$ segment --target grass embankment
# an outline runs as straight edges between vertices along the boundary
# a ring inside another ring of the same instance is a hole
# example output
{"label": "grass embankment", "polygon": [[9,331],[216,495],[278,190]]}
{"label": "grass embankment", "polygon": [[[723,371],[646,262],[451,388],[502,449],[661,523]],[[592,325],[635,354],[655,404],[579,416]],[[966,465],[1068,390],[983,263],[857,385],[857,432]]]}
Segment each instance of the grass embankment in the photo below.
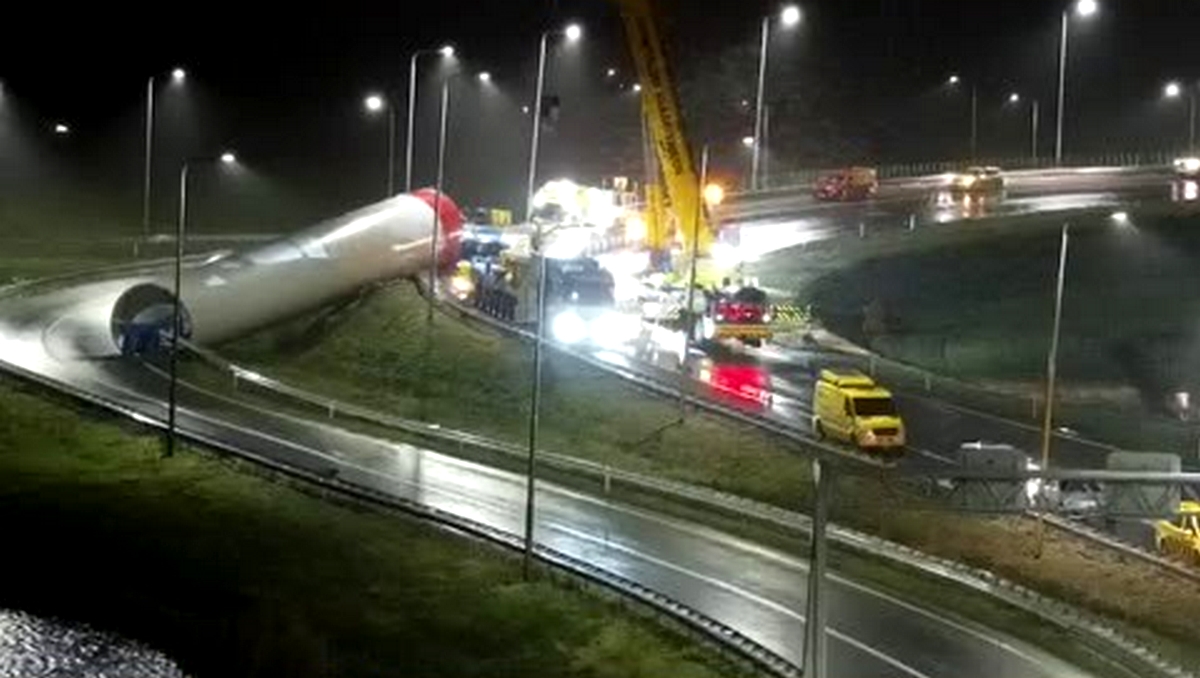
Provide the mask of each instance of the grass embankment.
{"label": "grass embankment", "polygon": [[189,451],[168,460],[160,459],[160,439],[94,419],[67,406],[33,397],[7,378],[0,378],[0,510],[5,519],[6,552],[0,605],[86,622],[149,643],[176,659],[189,674],[201,676],[252,675],[325,676],[440,675],[709,676],[730,668],[705,650],[603,600],[547,582],[522,583],[519,562],[487,546],[399,516],[336,505],[244,472],[219,459]]}
{"label": "grass embankment", "polygon": [[[519,444],[526,443],[532,358],[529,346],[437,313],[432,339],[426,334],[426,303],[407,283],[375,293],[358,306],[315,322],[312,316],[221,347],[221,354],[232,361],[318,393],[410,418],[422,419]],[[544,362],[540,446],[622,468],[716,486],[730,492],[761,497],[781,505],[792,501],[797,487],[805,487],[809,468],[778,441],[752,427],[735,425],[707,415],[690,415],[680,427],[678,404],[649,396],[602,372],[548,350]]]}
{"label": "grass embankment", "polygon": [[1066,279],[1060,367],[1058,421],[1087,435],[1129,448],[1180,451],[1187,457],[1195,453],[1195,432],[1175,418],[1166,405],[1176,391],[1200,392],[1195,375],[1200,364],[1200,338],[1191,320],[1200,308],[1200,298],[1190,291],[1196,288],[1200,239],[1195,229],[1200,213],[1182,208],[1168,207],[1133,212],[1132,226],[1115,225],[1107,212],[997,219],[907,233],[897,232],[863,240],[846,238],[771,255],[755,271],[769,285],[792,292],[800,303],[812,305],[818,318],[831,330],[915,369],[881,366],[881,376],[896,388],[925,389],[924,370],[950,378],[933,380],[933,394],[1018,420],[1029,420],[1038,407],[1050,329],[1059,227],[1068,217],[1074,225]]}
{"label": "grass embankment", "polygon": [[[310,318],[222,347],[222,353],[236,362],[316,392],[380,410],[520,442],[524,442],[529,377],[527,345],[438,315],[432,341],[425,340],[425,302],[406,284],[378,292],[357,306],[318,323]],[[542,444],[545,449],[599,461],[618,467],[712,487],[791,509],[805,510],[810,502],[809,463],[781,441],[768,438],[761,431],[705,416],[689,416],[684,424],[655,431],[678,417],[675,404],[645,395],[613,378],[566,358],[551,356],[547,362]],[[1164,576],[1157,568],[1120,557],[1051,531],[1044,555],[1037,559],[1028,526],[1021,520],[995,520],[912,509],[912,496],[875,478],[848,478],[838,492],[837,520],[931,552],[982,567],[1176,640],[1160,644],[1182,658],[1200,638],[1193,621],[1200,615],[1200,586]],[[1017,626],[1008,630],[1025,638],[1029,630]]]}

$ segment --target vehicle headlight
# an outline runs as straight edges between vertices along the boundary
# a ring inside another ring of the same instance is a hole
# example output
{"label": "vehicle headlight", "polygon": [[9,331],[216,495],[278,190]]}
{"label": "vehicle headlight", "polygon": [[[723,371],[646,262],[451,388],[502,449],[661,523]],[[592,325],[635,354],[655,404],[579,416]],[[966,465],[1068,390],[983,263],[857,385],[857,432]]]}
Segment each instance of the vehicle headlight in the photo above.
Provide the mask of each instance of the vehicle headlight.
{"label": "vehicle headlight", "polygon": [[1191,173],[1194,172],[1200,172],[1200,157],[1190,157],[1177,160],[1176,163],[1177,167],[1183,171]]}
{"label": "vehicle headlight", "polygon": [[565,344],[575,344],[587,338],[588,328],[584,320],[575,311],[564,311],[553,318],[551,325],[551,332],[554,339]]}
{"label": "vehicle headlight", "polygon": [[762,319],[763,323],[771,323],[773,316],[769,311],[762,314]]}
{"label": "vehicle headlight", "polygon": [[975,185],[977,181],[977,178],[973,176],[960,177],[959,183],[964,187],[969,188]]}
{"label": "vehicle headlight", "polygon": [[610,348],[616,348],[633,339],[637,336],[641,326],[637,319],[617,312],[608,311],[591,321],[589,329],[590,338],[597,345]]}

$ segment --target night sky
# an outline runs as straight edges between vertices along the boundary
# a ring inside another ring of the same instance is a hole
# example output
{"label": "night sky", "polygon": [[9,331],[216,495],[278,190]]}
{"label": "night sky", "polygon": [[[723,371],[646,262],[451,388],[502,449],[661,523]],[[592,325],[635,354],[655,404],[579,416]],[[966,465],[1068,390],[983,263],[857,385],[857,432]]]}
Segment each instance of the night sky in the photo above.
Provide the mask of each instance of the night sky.
{"label": "night sky", "polygon": [[[69,174],[136,195],[140,188],[141,119],[146,78],[160,77],[156,183],[166,187],[181,158],[234,146],[261,183],[296,201],[296,219],[382,197],[386,175],[386,122],[365,115],[361,103],[366,92],[390,90],[402,110],[411,50],[452,41],[461,52],[453,93],[448,190],[466,204],[522,204],[529,121],[519,110],[531,97],[537,35],[541,29],[577,19],[586,27],[584,42],[556,50],[549,91],[562,99],[561,117],[546,133],[543,177],[569,175],[586,181],[620,173],[638,174],[642,165],[636,97],[619,87],[629,83],[630,62],[612,3],[601,0],[513,0],[506,2],[443,0],[416,14],[413,3],[319,3],[302,12],[225,1],[142,10],[140,4],[95,3],[85,6],[25,8],[0,42],[0,140],[6,178],[33,168],[13,165],[14,148],[24,145],[26,158],[53,157],[72,168]],[[942,86],[952,71],[980,88],[981,154],[1018,156],[1028,149],[1028,110],[1003,105],[1011,90],[1042,101],[1042,149],[1052,149],[1058,18],[1062,3],[1039,0],[808,0],[801,28],[775,34],[769,85],[772,169],[962,157],[967,153],[969,99]],[[1068,119],[1068,154],[1178,147],[1186,140],[1186,104],[1161,100],[1162,83],[1177,78],[1200,85],[1200,0],[1103,0],[1100,15],[1072,27]],[[720,170],[737,179],[747,164],[739,139],[752,131],[752,102],[759,17],[778,9],[774,2],[661,1],[693,144],[712,143]],[[435,56],[423,60],[417,138],[417,183],[432,182],[438,80],[446,71]],[[169,70],[179,64],[190,72],[185,88],[169,87]],[[58,119],[72,125],[71,137],[55,140],[46,130]],[[472,75],[482,69],[493,73],[495,87],[482,90]],[[155,212],[170,212],[171,194],[155,191]],[[403,119],[401,115],[397,177],[403,179]],[[604,77],[610,65],[621,70],[616,79]]]}

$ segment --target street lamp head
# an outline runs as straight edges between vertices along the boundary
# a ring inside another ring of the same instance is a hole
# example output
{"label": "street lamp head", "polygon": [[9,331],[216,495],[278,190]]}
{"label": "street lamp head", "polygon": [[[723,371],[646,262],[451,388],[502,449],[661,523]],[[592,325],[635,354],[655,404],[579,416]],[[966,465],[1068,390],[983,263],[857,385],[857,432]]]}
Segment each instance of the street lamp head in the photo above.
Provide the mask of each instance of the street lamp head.
{"label": "street lamp head", "polygon": [[617,75],[617,70],[611,67],[606,70],[606,77],[610,78],[615,77],[616,73]]}
{"label": "street lamp head", "polygon": [[950,85],[957,85],[961,82],[961,78],[956,74],[949,76],[947,83]]}
{"label": "street lamp head", "polygon": [[577,23],[573,23],[565,27],[564,34],[568,41],[573,42],[578,41],[582,36],[582,27]]}
{"label": "street lamp head", "polygon": [[372,113],[380,111],[385,107],[385,102],[382,96],[375,94],[367,96],[364,100],[364,106],[367,111]]}
{"label": "street lamp head", "polygon": [[1172,99],[1180,97],[1182,94],[1182,87],[1180,83],[1176,82],[1169,82],[1164,88],[1164,96]]}
{"label": "street lamp head", "polygon": [[1127,226],[1130,222],[1129,214],[1125,211],[1116,211],[1111,214],[1111,219],[1117,226]]}
{"label": "street lamp head", "polygon": [[63,135],[69,134],[70,130],[69,126],[63,123],[57,123],[53,126],[53,130],[56,134]]}
{"label": "street lamp head", "polygon": [[447,58],[451,58],[455,56],[456,50],[454,46],[449,44],[442,46],[438,51],[443,57]]}
{"label": "street lamp head", "polygon": [[1014,104],[1019,103],[1021,98],[1019,94],[1014,92],[1009,95],[1008,100],[1009,104]]}
{"label": "street lamp head", "polygon": [[221,154],[220,159],[221,163],[227,165],[231,165],[237,162],[237,158],[234,152],[230,151],[227,151]]}
{"label": "street lamp head", "polygon": [[487,70],[479,73],[477,77],[480,82],[485,84],[490,83],[492,78],[491,74]]}
{"label": "street lamp head", "polygon": [[793,27],[800,23],[802,16],[800,9],[797,5],[786,5],[781,12],[781,21],[784,27]]}
{"label": "street lamp head", "polygon": [[1097,13],[1099,9],[1099,6],[1097,0],[1078,0],[1075,10],[1078,15],[1082,17],[1089,17]]}
{"label": "street lamp head", "polygon": [[177,83],[182,83],[186,78],[186,72],[183,68],[177,67],[172,70],[171,75],[173,81]]}
{"label": "street lamp head", "polygon": [[745,136],[742,140],[742,145],[748,148],[755,146],[755,138],[752,136]]}
{"label": "street lamp head", "polygon": [[638,83],[634,83],[631,88],[633,93],[637,94],[641,93],[642,89],[642,86]]}

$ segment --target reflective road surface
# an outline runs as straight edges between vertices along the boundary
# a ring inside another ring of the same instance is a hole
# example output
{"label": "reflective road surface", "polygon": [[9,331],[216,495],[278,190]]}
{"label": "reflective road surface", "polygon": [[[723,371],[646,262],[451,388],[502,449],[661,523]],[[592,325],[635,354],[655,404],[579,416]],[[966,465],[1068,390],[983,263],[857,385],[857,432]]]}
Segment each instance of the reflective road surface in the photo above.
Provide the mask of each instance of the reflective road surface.
{"label": "reflective road surface", "polygon": [[[666,594],[733,628],[798,664],[804,623],[805,560],[706,527],[628,507],[545,483],[539,485],[536,533],[540,542]],[[521,532],[524,481],[520,476],[426,451],[255,408],[190,387],[182,389],[180,425],[189,432],[231,442],[263,456],[367,486],[516,534]],[[1070,677],[1088,675],[1021,641],[913,606],[833,574],[829,592],[830,676],[932,678],[970,675],[999,678]],[[32,289],[0,301],[0,356],[7,362],[118,403],[147,417],[163,418],[166,386],[161,376],[140,363],[116,358],[106,323],[112,302],[130,279],[83,284],[60,290]]]}

